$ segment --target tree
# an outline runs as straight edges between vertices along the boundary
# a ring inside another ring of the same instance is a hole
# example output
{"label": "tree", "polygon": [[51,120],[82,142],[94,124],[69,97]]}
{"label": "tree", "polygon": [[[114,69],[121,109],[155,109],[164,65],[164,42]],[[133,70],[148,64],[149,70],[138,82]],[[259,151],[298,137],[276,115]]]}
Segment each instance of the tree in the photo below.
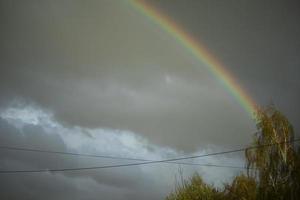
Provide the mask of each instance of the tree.
{"label": "tree", "polygon": [[255,200],[257,195],[257,184],[254,178],[248,177],[242,174],[243,175],[237,176],[235,177],[231,184],[227,184],[225,185],[224,194],[224,199],[231,200]]}
{"label": "tree", "polygon": [[223,199],[223,194],[216,189],[212,186],[205,183],[200,176],[196,173],[188,180],[183,180],[182,183],[177,185],[174,192],[170,193],[166,198],[166,200],[219,200]]}
{"label": "tree", "polygon": [[293,143],[294,135],[292,126],[284,115],[273,106],[269,106],[265,108],[259,109],[256,114],[257,126],[258,132],[255,134],[254,139],[253,146],[259,146],[259,148],[255,148],[251,147],[246,150],[245,153],[248,169],[248,176],[254,177],[258,182],[258,192],[260,199],[296,199],[297,197],[295,191],[293,191],[297,185],[292,174],[296,172],[297,154]]}
{"label": "tree", "polygon": [[231,184],[226,184],[223,190],[219,190],[205,183],[198,174],[194,175],[189,181],[183,181],[183,184],[178,186],[175,191],[168,196],[166,200],[241,200],[267,200],[271,199],[280,200],[293,200],[300,199],[300,147],[296,148],[294,141],[294,133],[293,128],[286,117],[273,106],[270,106],[256,110],[257,133],[254,136],[252,146],[246,149],[245,153],[247,166],[247,175],[243,174],[235,177]]}

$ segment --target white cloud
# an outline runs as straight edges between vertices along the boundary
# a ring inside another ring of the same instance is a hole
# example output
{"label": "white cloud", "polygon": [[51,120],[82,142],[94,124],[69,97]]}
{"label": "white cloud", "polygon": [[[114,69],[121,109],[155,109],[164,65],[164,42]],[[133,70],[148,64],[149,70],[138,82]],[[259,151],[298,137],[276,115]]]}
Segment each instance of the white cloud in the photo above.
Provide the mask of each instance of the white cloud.
{"label": "white cloud", "polygon": [[[46,112],[37,106],[24,104],[22,107],[20,104],[16,107],[12,106],[5,109],[0,113],[0,117],[12,125],[19,129],[23,129],[28,126],[38,127],[42,130],[39,136],[55,135],[60,137],[68,151],[113,156],[118,156],[156,160],[183,156],[183,152],[179,152],[174,149],[167,147],[163,147],[152,144],[141,136],[128,130],[117,130],[106,128],[84,128],[79,126],[69,127],[58,122],[50,112]],[[161,197],[165,195],[173,189],[175,176],[178,172],[178,165],[164,164],[149,165],[107,170],[103,172],[84,172],[79,175],[69,176],[70,179],[78,177],[90,177],[96,181],[99,187],[102,185],[121,184],[121,188],[126,188],[133,191],[140,191],[141,195],[146,190],[151,189]],[[202,175],[206,181],[219,185],[232,177],[238,172],[232,169],[192,166],[182,166],[185,178],[197,171]],[[99,160],[84,158],[75,158],[77,164],[81,166],[98,166],[118,163],[129,163],[134,161],[124,161],[103,159]],[[204,159],[193,160],[185,162],[206,163],[212,164],[216,163],[223,164],[241,164],[242,160],[238,157],[225,158],[221,159],[217,157],[208,157]],[[192,155],[197,155],[204,154],[214,149],[200,149]],[[122,182],[127,183],[133,186],[122,185]],[[24,130],[24,137],[28,134]],[[60,149],[51,149],[55,151]],[[50,143],[48,147],[52,147]],[[67,162],[66,160],[66,164],[71,164]]]}

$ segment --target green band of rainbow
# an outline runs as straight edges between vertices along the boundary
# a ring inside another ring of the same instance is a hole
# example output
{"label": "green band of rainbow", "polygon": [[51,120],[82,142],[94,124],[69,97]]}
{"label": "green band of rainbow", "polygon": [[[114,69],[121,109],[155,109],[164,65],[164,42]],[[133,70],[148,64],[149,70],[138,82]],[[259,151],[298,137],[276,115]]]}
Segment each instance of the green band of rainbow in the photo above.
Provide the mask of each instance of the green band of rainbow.
{"label": "green band of rainbow", "polygon": [[205,65],[220,82],[234,97],[245,110],[252,116],[256,107],[255,103],[252,99],[242,88],[237,82],[234,78],[218,60],[211,54],[209,52],[199,41],[194,39],[193,37],[183,30],[183,28],[181,27],[168,17],[161,12],[159,10],[143,0],[129,0],[130,3],[134,8],[171,35],[172,35],[174,39],[184,47],[191,53],[192,53],[197,60],[205,64]]}

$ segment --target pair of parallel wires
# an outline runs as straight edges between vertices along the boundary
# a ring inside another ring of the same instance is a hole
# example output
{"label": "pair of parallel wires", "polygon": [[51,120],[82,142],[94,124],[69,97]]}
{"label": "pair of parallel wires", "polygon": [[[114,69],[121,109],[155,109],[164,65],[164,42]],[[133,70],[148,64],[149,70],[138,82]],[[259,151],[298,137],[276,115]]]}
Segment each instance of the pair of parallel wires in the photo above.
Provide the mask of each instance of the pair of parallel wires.
{"label": "pair of parallel wires", "polygon": [[118,160],[137,161],[139,162],[136,162],[123,164],[107,165],[87,167],[63,168],[44,169],[28,170],[0,170],[0,174],[30,173],[55,172],[79,171],[88,170],[104,169],[113,168],[120,168],[125,167],[146,165],[153,164],[162,163],[182,165],[202,166],[206,167],[210,167],[229,168],[234,169],[247,170],[247,167],[234,166],[228,165],[204,164],[199,163],[181,162],[184,160],[194,159],[199,158],[215,156],[234,153],[238,152],[242,152],[247,150],[266,147],[288,143],[292,143],[299,142],[300,138],[285,142],[268,144],[249,147],[245,147],[237,149],[230,150],[204,154],[198,155],[189,156],[173,158],[157,160],[141,159],[137,158],[123,157],[104,155],[90,154],[70,152],[60,151],[55,151],[39,149],[28,148],[8,146],[0,146],[0,150],[22,151],[27,152],[32,152],[48,154],[53,154],[73,156],[83,157],[98,158],[114,159]]}

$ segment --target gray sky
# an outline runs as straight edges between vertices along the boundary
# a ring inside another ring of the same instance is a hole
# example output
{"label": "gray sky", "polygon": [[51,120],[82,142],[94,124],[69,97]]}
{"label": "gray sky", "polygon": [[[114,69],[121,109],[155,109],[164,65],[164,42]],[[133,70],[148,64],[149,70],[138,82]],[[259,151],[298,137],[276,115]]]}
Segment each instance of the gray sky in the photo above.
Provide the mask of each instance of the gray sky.
{"label": "gray sky", "polygon": [[[151,159],[158,159],[235,148],[249,144],[256,125],[238,102],[203,65],[194,58],[166,32],[136,11],[123,1],[5,1],[0,2],[0,67],[0,109],[1,145],[23,146],[66,151],[85,152]],[[272,102],[287,115],[295,127],[296,135],[300,127],[297,121],[299,117],[300,85],[299,75],[300,57],[299,3],[295,1],[188,1],[148,1],[157,7],[195,37],[202,41],[258,104],[265,105]],[[161,199],[173,188],[178,166],[160,165],[78,173],[52,173],[29,175],[2,175],[0,186],[5,188],[2,198],[18,199],[18,195],[32,199],[81,199],[85,197],[92,199],[147,199]],[[0,169],[29,169],[99,165],[115,163],[119,161],[62,157],[6,151],[0,150]],[[184,167],[185,177],[197,171],[209,182],[219,184],[231,178],[238,171],[195,167]],[[243,165],[241,154],[228,157],[211,158],[195,162]]]}

